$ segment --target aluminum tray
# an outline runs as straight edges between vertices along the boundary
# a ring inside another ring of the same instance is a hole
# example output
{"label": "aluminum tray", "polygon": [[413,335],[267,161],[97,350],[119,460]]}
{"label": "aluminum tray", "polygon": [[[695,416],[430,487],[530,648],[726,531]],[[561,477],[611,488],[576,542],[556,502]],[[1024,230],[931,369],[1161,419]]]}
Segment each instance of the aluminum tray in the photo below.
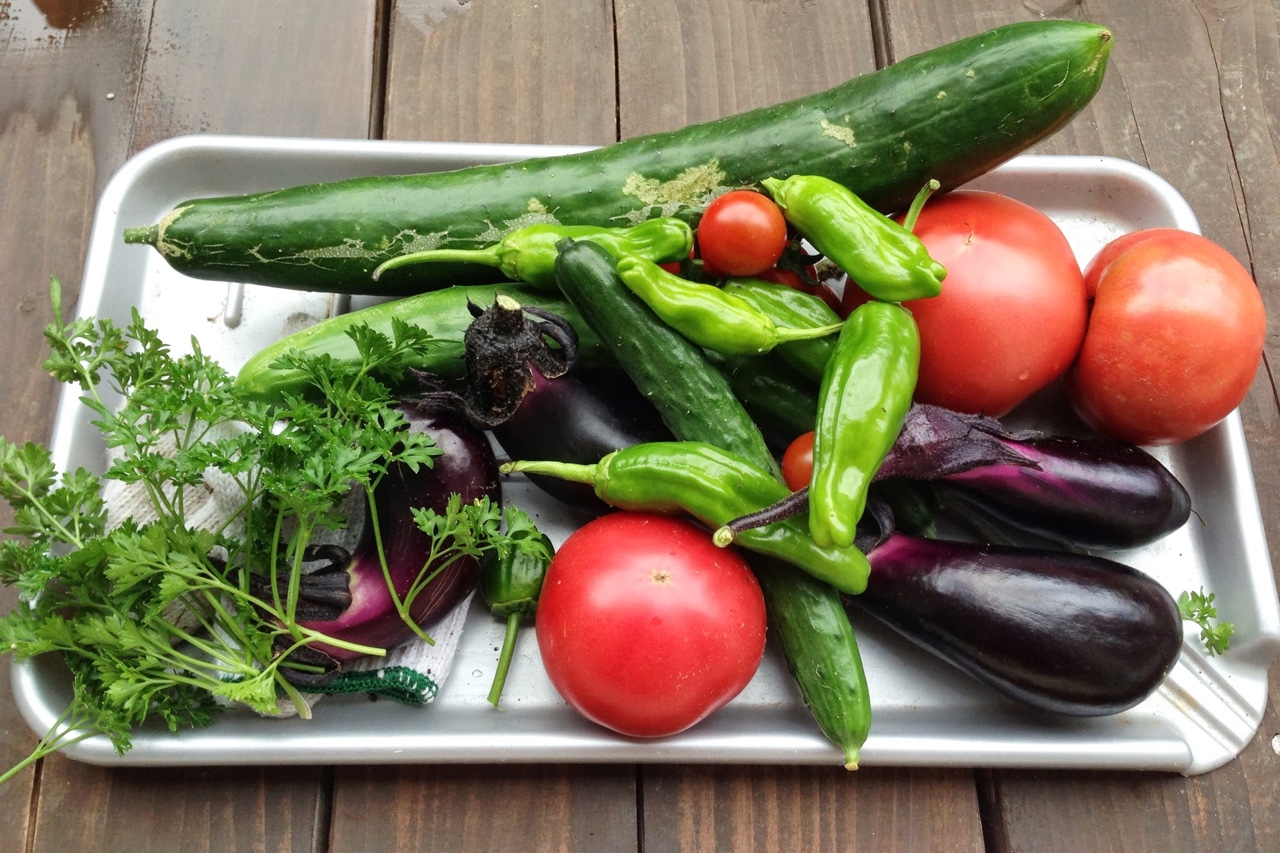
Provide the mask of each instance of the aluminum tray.
{"label": "aluminum tray", "polygon": [[[1133,768],[1199,773],[1224,764],[1238,754],[1257,731],[1267,700],[1267,668],[1280,650],[1280,611],[1241,424],[1234,414],[1209,433],[1176,449],[1156,451],[1193,495],[1195,514],[1188,526],[1153,546],[1117,555],[1177,592],[1202,587],[1217,593],[1220,611],[1238,627],[1232,651],[1222,658],[1205,658],[1190,631],[1177,667],[1156,694],[1129,712],[1105,718],[1069,720],[1013,705],[875,624],[858,624],[876,720],[861,756],[867,765]],[[772,647],[745,692],[708,720],[681,735],[659,740],[625,739],[585,721],[561,701],[542,672],[532,631],[523,632],[500,712],[485,703],[502,627],[477,605],[471,613],[452,673],[435,703],[422,709],[359,697],[327,697],[310,720],[268,720],[240,711],[228,712],[207,729],[171,733],[158,727],[137,732],[130,752],[118,757],[104,737],[88,739],[65,750],[72,758],[101,764],[174,765],[448,762],[666,762],[818,764],[839,762],[839,753],[817,730]],[[147,149],[122,167],[103,193],[91,238],[79,312],[124,320],[135,305],[177,350],[196,334],[204,350],[232,369],[301,318],[315,319],[352,307],[334,296],[202,282],[175,274],[149,248],[122,244],[122,227],[148,223],[189,197],[261,191],[320,180],[443,169],[581,150],[548,146],[407,143],[198,136],[173,139]],[[1031,202],[1057,220],[1083,264],[1112,236],[1141,227],[1170,226],[1199,231],[1187,203],[1162,178],[1130,163],[1104,157],[1020,157],[975,183]],[[47,657],[15,665],[13,686],[20,709],[35,732],[45,733],[69,700],[69,682],[59,661]],[[86,413],[69,391],[62,396],[52,444],[58,466],[102,468],[103,451]],[[526,484],[511,480],[506,495],[535,513],[558,542],[572,529],[574,520]],[[1052,428],[1055,418],[1038,411],[1023,418]]]}

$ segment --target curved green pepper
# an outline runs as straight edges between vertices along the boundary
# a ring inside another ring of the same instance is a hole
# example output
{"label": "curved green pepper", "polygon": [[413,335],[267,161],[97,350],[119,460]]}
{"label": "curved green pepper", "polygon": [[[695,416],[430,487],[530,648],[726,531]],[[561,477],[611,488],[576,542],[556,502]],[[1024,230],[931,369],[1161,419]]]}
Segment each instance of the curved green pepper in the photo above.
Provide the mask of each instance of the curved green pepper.
{"label": "curved green pepper", "polygon": [[[796,175],[783,180],[769,178],[762,182],[791,224],[820,252],[846,272],[857,285],[877,299],[894,302],[937,296],[946,273],[945,267],[931,257],[923,243],[908,229],[870,207],[848,188],[827,178],[810,175]],[[930,192],[932,185],[922,192]]]}
{"label": "curved green pepper", "polygon": [[[724,292],[745,300],[767,315],[778,325],[796,328],[817,328],[841,323],[841,318],[828,304],[819,297],[790,286],[754,279],[731,279],[723,285]],[[776,353],[793,368],[815,383],[820,382],[827,362],[835,348],[836,338],[832,336],[787,342],[776,347]]]}
{"label": "curved green pepper", "polygon": [[536,542],[522,542],[519,547],[496,547],[486,552],[481,560],[481,569],[478,581],[478,591],[494,616],[506,620],[506,629],[498,663],[488,700],[494,707],[498,705],[513,654],[519,626],[523,619],[534,615],[545,575],[554,552],[554,545],[544,533],[530,529],[529,534]]}
{"label": "curved green pepper", "polygon": [[751,355],[765,353],[782,343],[830,336],[840,328],[839,318],[833,323],[821,327],[783,328],[749,302],[712,285],[694,282],[668,272],[652,262],[634,257],[624,257],[618,262],[617,271],[626,286],[662,320],[696,345],[727,355]]}
{"label": "curved green pepper", "polygon": [[[769,473],[728,452],[700,441],[649,442],[612,452],[593,465],[535,461],[508,462],[501,467],[503,473],[535,473],[592,485],[600,499],[620,509],[661,513],[688,513],[713,529],[785,498],[790,491]],[[819,547],[811,538],[801,517],[797,516],[740,533],[734,541],[749,549],[790,563],[847,594],[863,592],[871,566],[857,547]]]}
{"label": "curved green pepper", "polygon": [[809,488],[809,528],[814,541],[822,546],[841,547],[851,545],[865,507],[869,485],[901,430],[915,390],[920,358],[920,338],[916,323],[908,310],[891,303],[872,301],[859,306],[846,321],[820,387],[814,439],[813,466]]}
{"label": "curved green pepper", "polygon": [[377,267],[371,275],[375,281],[386,271],[411,264],[434,262],[464,262],[496,267],[507,277],[539,288],[555,289],[554,264],[558,253],[557,245],[562,239],[588,240],[605,248],[616,258],[634,256],[661,263],[685,260],[689,256],[694,240],[692,230],[686,222],[672,217],[658,217],[627,227],[601,227],[581,225],[534,224],[509,233],[500,242],[483,249],[439,249],[408,253],[394,257]]}

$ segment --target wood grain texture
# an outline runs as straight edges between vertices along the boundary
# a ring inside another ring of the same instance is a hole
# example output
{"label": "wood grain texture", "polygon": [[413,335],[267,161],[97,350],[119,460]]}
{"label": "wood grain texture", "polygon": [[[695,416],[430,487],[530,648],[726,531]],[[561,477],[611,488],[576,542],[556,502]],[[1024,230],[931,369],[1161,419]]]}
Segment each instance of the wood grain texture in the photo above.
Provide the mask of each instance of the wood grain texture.
{"label": "wood grain texture", "polygon": [[[18,84],[0,88],[0,169],[8,184],[0,197],[0,270],[0,300],[8,369],[0,374],[6,399],[17,402],[0,414],[0,433],[11,439],[47,439],[53,412],[54,384],[38,370],[44,354],[40,331],[48,319],[48,279],[54,274],[63,280],[66,311],[75,305],[88,233],[98,195],[109,176],[136,147],[184,132],[223,132],[364,137],[369,126],[375,2],[273,0],[212,5],[166,2],[42,3],[54,17],[38,16],[36,7],[6,5],[8,16],[0,24],[0,76]],[[37,807],[30,808],[33,771],[0,790],[0,849],[23,849],[25,835],[34,850],[311,849],[326,832],[328,788],[319,769],[119,771],[81,765],[56,755],[40,767]],[[34,745],[8,701],[0,721],[6,735],[0,757],[8,767]],[[73,5],[85,10],[67,30],[46,26]]]}
{"label": "wood grain texture", "polygon": [[824,0],[621,0],[617,5],[620,133],[622,138],[668,130],[812,94],[875,68],[869,13],[863,4]]}
{"label": "wood grain texture", "polygon": [[334,853],[397,851],[528,851],[532,853],[592,851],[633,851],[637,849],[635,771],[609,766],[547,766],[458,766],[337,768],[335,776],[334,816],[330,850]]}
{"label": "wood grain texture", "polygon": [[645,853],[731,850],[740,853],[783,850],[824,851],[875,849],[881,851],[980,851],[984,849],[973,774],[966,770],[921,770],[865,768],[852,773],[839,767],[645,767],[644,772],[643,824]]}
{"label": "wood grain texture", "polygon": [[[4,370],[0,371],[0,434],[13,441],[48,441],[56,398],[56,383],[39,368],[44,355],[42,329],[51,318],[48,283],[54,275],[62,281],[68,312],[77,299],[87,239],[97,195],[108,174],[125,156],[132,110],[131,82],[144,48],[150,2],[119,2],[110,10],[70,17],[32,3],[0,3],[0,184],[0,337],[5,343]],[[0,787],[0,850],[22,850],[28,835],[32,803],[38,795],[38,768],[31,768]],[[0,764],[5,770],[27,757],[37,740],[19,714],[11,697],[8,660],[0,668]],[[17,598],[7,587],[0,595],[0,610],[7,612]],[[10,522],[7,509],[0,517],[0,525]]]}
{"label": "wood grain texture", "polygon": [[603,145],[616,139],[614,54],[612,5],[606,0],[491,0],[464,3],[458,0],[409,0],[396,3],[392,14],[387,78],[384,137],[397,139]]}
{"label": "wood grain texture", "polygon": [[[1035,149],[1044,153],[1094,153],[1121,157],[1145,165],[1170,181],[1192,205],[1205,234],[1223,245],[1254,271],[1275,329],[1280,289],[1276,267],[1280,250],[1275,219],[1280,175],[1276,128],[1278,103],[1277,8],[1269,2],[1192,2],[1188,0],[1117,0],[1074,2],[891,2],[888,6],[892,50],[897,57],[1011,21],[1048,16],[1090,20],[1110,27],[1117,38],[1105,82],[1094,102],[1061,133]],[[1212,773],[1191,778],[1146,774],[1000,772],[992,774],[984,792],[989,800],[994,850],[1275,850],[1277,800],[1274,782],[1280,761],[1270,743],[1279,729],[1274,706],[1280,696],[1273,666],[1269,709],[1258,734],[1239,759]],[[1263,368],[1241,409],[1273,557],[1280,538],[1280,455],[1275,434],[1279,411],[1270,369],[1279,354],[1274,333],[1269,336]]]}

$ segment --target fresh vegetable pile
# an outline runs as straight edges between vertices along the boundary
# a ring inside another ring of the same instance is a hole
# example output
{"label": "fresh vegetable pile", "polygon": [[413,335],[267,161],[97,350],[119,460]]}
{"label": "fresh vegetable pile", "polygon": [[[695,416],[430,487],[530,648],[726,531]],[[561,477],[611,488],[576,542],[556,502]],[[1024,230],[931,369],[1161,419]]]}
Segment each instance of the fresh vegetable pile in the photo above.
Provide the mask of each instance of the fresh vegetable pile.
{"label": "fresh vegetable pile", "polygon": [[[286,697],[300,708],[351,660],[429,638],[426,628],[475,589],[507,630],[489,700],[499,705],[518,627],[532,617],[546,674],[565,701],[589,719],[628,736],[660,737],[688,729],[734,698],[753,677],[765,651],[766,624],[817,724],[854,769],[871,727],[871,695],[853,626],[866,613],[1010,699],[1061,715],[1111,715],[1144,701],[1175,665],[1190,618],[1211,652],[1225,651],[1231,631],[1202,590],[1175,597],[1116,556],[1178,530],[1192,513],[1188,492],[1142,445],[1184,441],[1209,429],[1240,404],[1259,365],[1266,323],[1249,273],[1204,237],[1166,230],[1122,236],[1083,273],[1059,229],[1045,214],[1005,196],[956,189],[1061,127],[1097,92],[1110,50],[1110,33],[1089,23],[1046,21],[1003,28],[938,49],[808,99],[570,157],[184,203],[155,225],[127,231],[192,276],[298,288],[410,295],[327,321],[267,347],[232,377],[199,353],[177,359],[139,317],[126,329],[87,320],[49,326],[50,372],[83,388],[115,461],[104,475],[54,471],[44,448],[0,444],[0,486],[17,519],[0,553],[0,576],[23,594],[0,634],[18,656],[58,651],[73,671],[73,705],[31,758],[98,732],[127,750],[131,728],[154,715],[174,727],[205,724],[226,700],[272,715]],[[592,518],[557,547],[521,509],[502,504],[499,474],[522,475]],[[1059,382],[1091,435],[1011,433],[997,419]],[[213,472],[238,484],[237,505],[210,530],[188,515],[184,497]],[[148,510],[107,524],[106,481],[137,487]],[[363,532],[345,546],[335,536],[350,524]],[[510,457],[499,468],[484,432]]]}

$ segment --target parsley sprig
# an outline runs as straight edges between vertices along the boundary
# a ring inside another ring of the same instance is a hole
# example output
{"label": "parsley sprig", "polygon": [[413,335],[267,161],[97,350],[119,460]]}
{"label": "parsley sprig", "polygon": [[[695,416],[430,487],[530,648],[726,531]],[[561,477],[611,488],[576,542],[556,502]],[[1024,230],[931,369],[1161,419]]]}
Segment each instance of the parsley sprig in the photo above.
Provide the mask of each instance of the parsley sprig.
{"label": "parsley sprig", "polygon": [[[301,626],[294,619],[307,548],[321,531],[345,527],[343,503],[355,488],[369,499],[391,465],[429,466],[438,451],[425,435],[410,431],[382,380],[401,375],[434,344],[423,332],[401,322],[390,337],[363,326],[350,331],[361,357],[354,367],[320,357],[285,356],[279,367],[304,370],[318,394],[270,404],[249,398],[193,338],[189,354],[176,355],[135,309],[125,327],[106,319],[79,318],[63,323],[60,289],[55,279],[50,289],[54,320],[44,331],[50,352],[43,366],[59,381],[78,386],[112,459],[106,472],[57,471],[47,447],[0,439],[0,495],[13,509],[12,538],[0,541],[0,581],[19,590],[19,603],[0,623],[0,644],[19,658],[58,652],[72,673],[72,700],[66,711],[26,760],[0,777],[0,782],[42,756],[94,734],[105,734],[121,754],[131,747],[131,731],[154,716],[171,728],[207,725],[225,701],[241,703],[263,714],[276,714],[285,695],[306,715],[308,706],[283,673],[292,650],[317,640],[371,655],[384,651],[336,640]],[[435,558],[476,555],[503,538],[501,510],[485,501],[465,507],[456,499],[442,516],[423,509],[416,518],[436,539]],[[188,504],[212,469],[233,484],[238,503],[214,529],[201,529],[188,520]],[[109,526],[104,490],[110,482],[144,496],[146,509]],[[251,573],[272,578],[271,595],[251,594]],[[423,577],[402,603],[406,619],[410,603],[434,575]]]}
{"label": "parsley sprig", "polygon": [[1177,603],[1183,619],[1196,623],[1200,628],[1200,637],[1209,655],[1219,655],[1228,650],[1231,637],[1234,633],[1234,624],[1219,620],[1217,609],[1214,603],[1215,593],[1205,593],[1202,589],[1194,592],[1188,591],[1181,592]]}

